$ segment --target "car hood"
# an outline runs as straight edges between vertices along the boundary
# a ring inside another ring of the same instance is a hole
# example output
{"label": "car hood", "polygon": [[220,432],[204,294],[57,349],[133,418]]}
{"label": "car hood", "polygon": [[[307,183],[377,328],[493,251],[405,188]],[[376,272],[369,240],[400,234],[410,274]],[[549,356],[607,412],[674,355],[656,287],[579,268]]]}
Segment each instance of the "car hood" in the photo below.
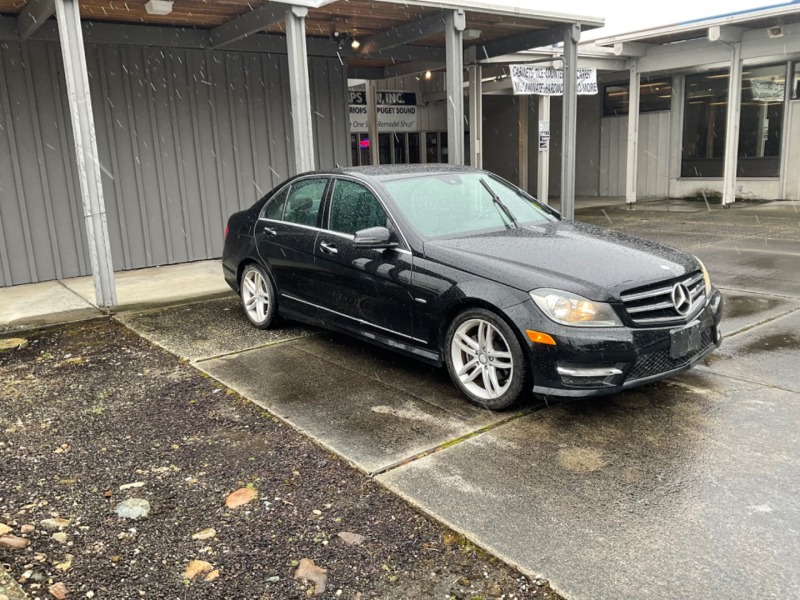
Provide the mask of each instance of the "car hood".
{"label": "car hood", "polygon": [[425,258],[525,291],[546,287],[569,291],[597,301],[619,300],[620,293],[626,290],[682,276],[700,269],[697,259],[686,253],[643,239],[593,225],[571,221],[558,221],[493,232],[424,242]]}

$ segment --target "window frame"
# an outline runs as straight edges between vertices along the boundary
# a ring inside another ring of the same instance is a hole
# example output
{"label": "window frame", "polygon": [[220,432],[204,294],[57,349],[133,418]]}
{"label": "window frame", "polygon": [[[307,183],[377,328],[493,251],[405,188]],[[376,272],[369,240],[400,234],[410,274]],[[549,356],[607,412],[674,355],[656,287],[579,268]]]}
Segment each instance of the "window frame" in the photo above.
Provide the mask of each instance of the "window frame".
{"label": "window frame", "polygon": [[[708,158],[702,157],[686,158],[685,153],[687,145],[686,140],[686,123],[687,111],[690,101],[689,90],[691,77],[704,76],[718,77],[724,73],[730,74],[730,67],[725,67],[718,69],[703,70],[686,73],[686,82],[681,103],[681,147],[679,179],[694,180],[719,180],[724,179],[724,150],[722,156]],[[742,106],[745,101],[744,94],[740,95],[739,118],[739,136],[736,147],[736,161],[737,179],[768,180],[775,180],[781,178],[781,167],[786,149],[786,102],[785,98],[787,90],[785,90],[782,105],[780,144],[780,150],[776,156],[748,157],[739,155],[739,148],[742,141],[741,128],[741,123],[743,116]],[[788,73],[787,66],[792,61],[779,61],[762,64],[744,64],[741,84],[744,88],[745,72],[749,69],[756,69],[783,66],[784,73]],[[778,174],[753,174],[754,169],[741,175],[742,165],[768,165],[768,161],[772,161]],[[704,164],[721,174],[710,174],[690,175],[684,174],[692,164]],[[724,121],[727,136],[727,117]],[[728,99],[726,91],[725,100],[726,104]]]}

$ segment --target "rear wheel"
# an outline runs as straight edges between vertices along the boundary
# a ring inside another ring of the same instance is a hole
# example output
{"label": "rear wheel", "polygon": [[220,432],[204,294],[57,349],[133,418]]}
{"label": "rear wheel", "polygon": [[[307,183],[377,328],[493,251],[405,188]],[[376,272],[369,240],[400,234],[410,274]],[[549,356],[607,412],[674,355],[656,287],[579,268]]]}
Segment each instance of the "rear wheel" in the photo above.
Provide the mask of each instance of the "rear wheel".
{"label": "rear wheel", "polygon": [[510,326],[496,314],[486,309],[469,309],[457,315],[450,325],[446,338],[445,347],[447,368],[454,383],[473,404],[492,410],[501,410],[514,404],[525,393],[530,377],[530,369],[521,347]]}
{"label": "rear wheel", "polygon": [[246,316],[254,326],[260,329],[266,329],[270,327],[274,320],[276,305],[276,294],[272,281],[261,266],[254,263],[246,266],[242,275],[240,289],[240,293]]}

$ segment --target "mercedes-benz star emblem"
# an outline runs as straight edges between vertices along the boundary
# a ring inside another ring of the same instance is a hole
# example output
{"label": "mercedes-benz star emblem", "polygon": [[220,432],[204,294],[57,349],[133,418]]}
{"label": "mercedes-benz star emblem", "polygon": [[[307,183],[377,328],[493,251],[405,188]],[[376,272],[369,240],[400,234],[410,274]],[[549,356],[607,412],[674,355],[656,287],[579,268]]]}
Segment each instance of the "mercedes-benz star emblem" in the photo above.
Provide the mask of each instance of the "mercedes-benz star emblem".
{"label": "mercedes-benz star emblem", "polygon": [[679,283],[674,285],[671,295],[672,302],[677,313],[682,316],[686,315],[690,311],[691,305],[691,296],[689,290],[684,284]]}

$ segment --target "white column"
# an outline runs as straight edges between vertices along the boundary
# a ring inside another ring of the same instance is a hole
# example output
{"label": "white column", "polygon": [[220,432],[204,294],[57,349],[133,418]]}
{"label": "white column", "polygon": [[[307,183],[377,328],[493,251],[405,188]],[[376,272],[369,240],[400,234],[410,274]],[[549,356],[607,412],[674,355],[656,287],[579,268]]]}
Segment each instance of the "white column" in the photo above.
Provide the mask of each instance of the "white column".
{"label": "white column", "polygon": [[629,60],[629,102],[627,146],[626,196],[626,202],[630,204],[635,203],[637,196],[638,168],[639,115],[641,77],[638,68],[638,61],[635,57]]}
{"label": "white column", "polygon": [[564,71],[562,144],[561,201],[560,212],[565,219],[574,219],[575,190],[577,107],[577,45],[580,38],[581,28],[576,24],[565,27],[564,49],[563,53]]}
{"label": "white column", "polygon": [[305,18],[309,9],[292,5],[286,12],[285,24],[286,28],[293,134],[295,154],[295,172],[299,173],[315,170],[313,127],[312,123],[307,51],[305,29]]}
{"label": "white column", "polygon": [[681,173],[682,155],[683,133],[683,116],[685,96],[685,75],[675,75],[672,79],[672,93],[670,110],[669,164],[667,174],[667,194],[671,197],[671,189],[672,181],[680,178]]}
{"label": "white column", "polygon": [[483,168],[483,163],[482,159],[483,153],[482,143],[483,139],[482,132],[482,69],[481,65],[473,65],[469,67],[469,115],[470,137],[470,166],[477,168]]}
{"label": "white column", "polygon": [[[548,205],[549,187],[549,139],[547,145],[547,149],[544,150],[538,149],[537,178],[537,197],[540,202]],[[539,126],[537,129],[537,149],[538,147],[538,131],[540,130],[542,122],[546,122],[549,130],[550,114],[550,96],[538,96],[538,116]]]}
{"label": "white column", "polygon": [[56,0],[55,4],[72,125],[79,182],[82,199],[96,298],[96,306],[109,307],[117,305],[117,300],[98,153],[91,101],[90,87],[85,55],[78,0]]}
{"label": "white column", "polygon": [[368,126],[369,145],[369,152],[372,165],[380,165],[378,123],[377,110],[377,81],[370,80],[366,82],[367,96]]}
{"label": "white column", "polygon": [[464,110],[463,69],[463,53],[462,34],[466,24],[464,10],[454,10],[446,12],[445,25],[446,75],[447,107],[448,155],[448,163],[459,165],[464,165]]}
{"label": "white column", "polygon": [[519,127],[518,140],[519,147],[518,154],[519,187],[527,192],[529,183],[529,171],[528,167],[529,157],[529,137],[528,133],[529,123],[528,115],[529,111],[529,96],[525,95],[517,96],[519,107],[519,116],[518,123]]}
{"label": "white column", "polygon": [[724,167],[723,198],[723,207],[735,202],[737,164],[738,156],[739,130],[741,106],[741,85],[742,71],[741,42],[733,42],[732,46],[728,96]]}

